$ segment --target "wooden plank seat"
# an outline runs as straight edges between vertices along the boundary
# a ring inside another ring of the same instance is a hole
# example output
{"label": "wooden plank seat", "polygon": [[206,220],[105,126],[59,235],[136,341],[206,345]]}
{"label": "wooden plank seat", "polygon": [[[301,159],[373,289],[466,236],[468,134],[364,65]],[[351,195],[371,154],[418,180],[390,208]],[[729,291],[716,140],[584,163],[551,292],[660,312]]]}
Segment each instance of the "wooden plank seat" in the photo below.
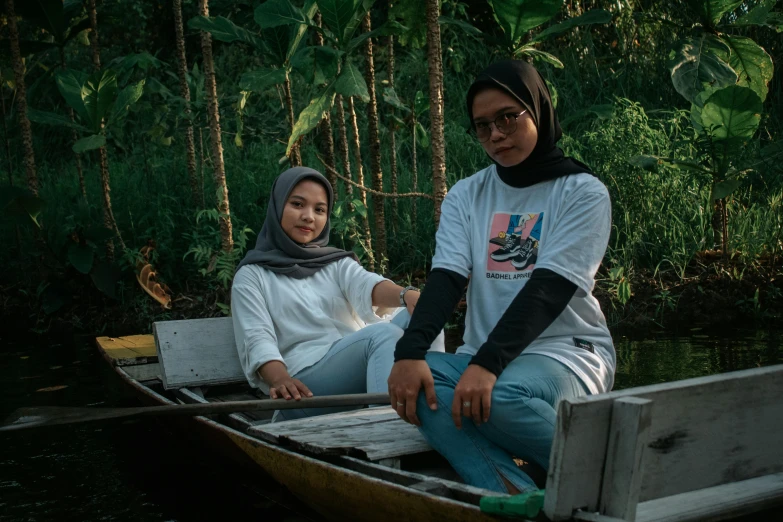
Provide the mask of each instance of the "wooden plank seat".
{"label": "wooden plank seat", "polygon": [[624,390],[561,402],[547,480],[544,511],[549,519],[556,520],[576,519],[608,522],[619,520],[718,520],[783,503],[783,365],[779,365]]}
{"label": "wooden plank seat", "polygon": [[392,463],[388,460],[403,456],[431,451],[430,447],[416,427],[401,420],[391,408],[384,406],[280,422],[249,428],[248,433],[266,441],[289,446],[316,455],[347,455],[370,461]]}

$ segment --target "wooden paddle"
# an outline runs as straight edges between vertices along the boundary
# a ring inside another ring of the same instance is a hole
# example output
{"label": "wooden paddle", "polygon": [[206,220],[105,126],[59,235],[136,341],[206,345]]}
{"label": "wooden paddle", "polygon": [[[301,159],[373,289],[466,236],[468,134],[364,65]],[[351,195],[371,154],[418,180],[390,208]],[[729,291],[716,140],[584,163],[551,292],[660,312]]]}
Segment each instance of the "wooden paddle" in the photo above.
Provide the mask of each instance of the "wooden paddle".
{"label": "wooden paddle", "polygon": [[148,407],[112,408],[69,407],[33,407],[16,409],[0,426],[0,431],[7,431],[54,425],[121,418],[134,418],[165,415],[191,416],[221,414],[240,412],[309,408],[320,408],[382,404],[389,404],[390,399],[387,393],[366,393],[325,396],[317,396],[296,401],[292,400],[276,399],[154,406]]}

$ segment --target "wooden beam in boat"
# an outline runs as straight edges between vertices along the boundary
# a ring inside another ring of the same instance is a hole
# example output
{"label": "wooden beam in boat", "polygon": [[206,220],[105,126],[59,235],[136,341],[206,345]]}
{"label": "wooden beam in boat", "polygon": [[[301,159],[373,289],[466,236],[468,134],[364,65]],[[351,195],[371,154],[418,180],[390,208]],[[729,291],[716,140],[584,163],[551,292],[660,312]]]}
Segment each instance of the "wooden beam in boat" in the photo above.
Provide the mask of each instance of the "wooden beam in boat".
{"label": "wooden beam in boat", "polygon": [[133,335],[121,337],[97,337],[96,341],[105,355],[111,362],[113,366],[123,366],[145,364],[158,361],[154,339],[152,335]]}

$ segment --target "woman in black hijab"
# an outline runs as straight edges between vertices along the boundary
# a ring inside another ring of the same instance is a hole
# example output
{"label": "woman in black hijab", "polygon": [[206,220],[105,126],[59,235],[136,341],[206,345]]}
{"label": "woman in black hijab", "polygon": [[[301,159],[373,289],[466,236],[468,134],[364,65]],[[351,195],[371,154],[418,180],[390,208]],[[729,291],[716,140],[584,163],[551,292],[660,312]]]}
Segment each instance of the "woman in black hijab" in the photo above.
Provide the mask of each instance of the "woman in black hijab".
{"label": "woman in black hijab", "polygon": [[[444,201],[431,272],[408,329],[396,345],[395,363],[388,381],[392,405],[403,419],[417,425],[432,446],[445,456],[467,484],[508,493],[537,489],[535,481],[515,464],[515,457],[547,469],[559,400],[611,390],[616,356],[600,306],[592,294],[594,277],[605,253],[611,228],[611,210],[607,190],[585,165],[564,155],[557,143],[562,134],[546,83],[532,66],[522,61],[502,61],[485,69],[466,93],[472,133],[494,164],[454,185]],[[470,278],[463,345],[453,354],[427,354],[424,348],[450,317]]]}
{"label": "woman in black hijab", "polygon": [[[254,249],[249,251],[238,267],[232,287],[232,313],[236,343],[241,363],[249,382],[272,397],[298,400],[315,395],[328,395],[385,391],[387,378],[393,362],[393,349],[407,323],[409,313],[398,313],[391,323],[367,324],[380,322],[371,306],[406,307],[410,313],[418,300],[419,292],[409,288],[403,288],[377,274],[367,272],[357,261],[353,253],[328,246],[333,195],[331,185],[319,172],[305,167],[296,167],[284,172],[275,180],[265,220]],[[278,412],[276,419],[289,419],[325,413],[326,410],[298,409]]]}

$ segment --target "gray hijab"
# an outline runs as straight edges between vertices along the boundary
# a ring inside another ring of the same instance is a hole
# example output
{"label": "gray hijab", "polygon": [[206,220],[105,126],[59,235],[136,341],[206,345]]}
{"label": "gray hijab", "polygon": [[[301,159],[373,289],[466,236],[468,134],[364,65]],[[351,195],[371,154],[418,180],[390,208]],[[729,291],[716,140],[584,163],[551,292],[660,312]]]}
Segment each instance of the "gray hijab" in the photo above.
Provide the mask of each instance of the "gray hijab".
{"label": "gray hijab", "polygon": [[304,245],[294,242],[283,230],[280,223],[286,202],[295,186],[304,179],[311,179],[322,184],[327,192],[328,200],[328,216],[331,215],[334,199],[332,188],[329,182],[321,173],[306,167],[294,167],[280,174],[273,185],[268,206],[266,219],[258,236],[255,248],[249,251],[237,267],[237,270],[246,264],[257,264],[271,271],[298,279],[305,278],[312,275],[330,263],[346,257],[356,257],[352,252],[328,246],[330,231],[330,218],[328,217],[325,227],[316,239]]}

